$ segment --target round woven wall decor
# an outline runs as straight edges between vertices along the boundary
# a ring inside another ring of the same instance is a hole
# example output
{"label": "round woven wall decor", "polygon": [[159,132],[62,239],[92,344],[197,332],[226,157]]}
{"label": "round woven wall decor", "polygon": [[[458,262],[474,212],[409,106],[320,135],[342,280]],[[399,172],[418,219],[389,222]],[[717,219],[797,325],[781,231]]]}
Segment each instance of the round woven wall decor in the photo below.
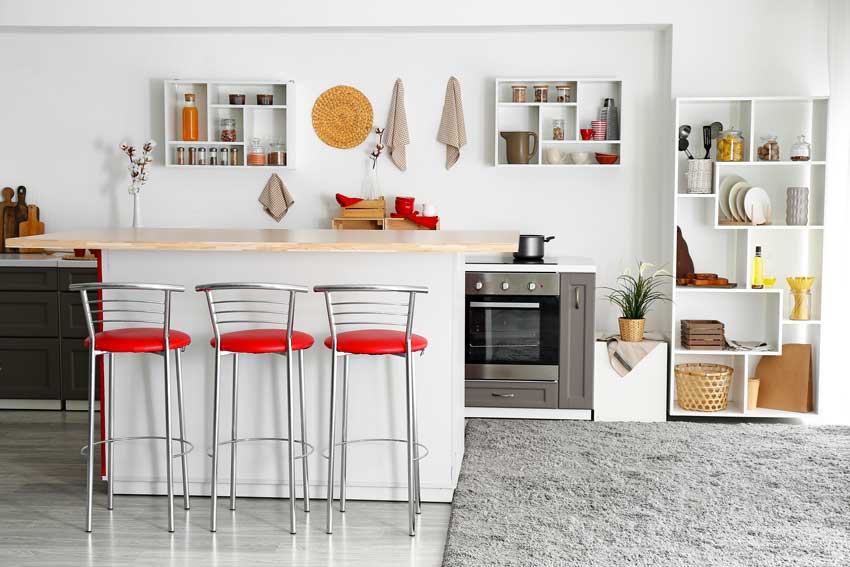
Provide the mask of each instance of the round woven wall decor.
{"label": "round woven wall decor", "polygon": [[312,111],[312,121],[314,130],[320,139],[330,146],[337,148],[352,148],[360,144],[367,138],[371,131],[373,123],[373,112],[372,105],[363,93],[352,87],[343,85],[330,88],[325,91],[316,99]]}

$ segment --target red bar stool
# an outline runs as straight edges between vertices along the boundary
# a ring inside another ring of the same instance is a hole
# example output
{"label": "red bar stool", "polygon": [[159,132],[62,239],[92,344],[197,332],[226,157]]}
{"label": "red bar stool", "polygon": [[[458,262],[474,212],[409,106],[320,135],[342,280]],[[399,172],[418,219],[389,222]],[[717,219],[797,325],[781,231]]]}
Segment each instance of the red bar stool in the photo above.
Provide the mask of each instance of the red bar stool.
{"label": "red bar stool", "polygon": [[[420,500],[419,461],[428,454],[427,448],[418,442],[418,426],[416,413],[413,353],[423,354],[428,343],[424,337],[412,333],[416,294],[428,292],[428,288],[419,286],[360,285],[322,285],[314,287],[314,291],[324,293],[326,302],[331,335],[323,342],[332,352],[331,366],[330,411],[328,454],[327,534],[332,533],[332,525],[335,447],[341,446],[340,481],[340,511],[345,513],[347,460],[348,444],[375,441],[406,443],[407,448],[409,536],[415,536],[416,515],[421,513]],[[348,379],[349,359],[350,355],[391,355],[405,358],[406,367],[406,385],[407,435],[405,439],[349,439],[347,427],[348,409]],[[337,359],[340,355],[343,359],[341,442],[336,443],[335,428],[337,385]],[[404,294],[406,301],[388,301],[383,297]],[[339,332],[339,326],[355,326],[361,329]],[[335,298],[338,293],[347,294],[343,301]],[[403,331],[385,327],[403,327]]]}
{"label": "red bar stool", "polygon": [[[88,444],[81,450],[87,457],[86,488],[86,532],[92,532],[92,511],[94,468],[94,447],[105,444],[107,461],[108,509],[113,510],[113,470],[114,461],[112,444],[119,441],[139,439],[165,440],[168,501],[168,532],[174,532],[173,491],[173,458],[180,456],[182,468],[184,507],[188,511],[190,506],[186,455],[194,448],[185,438],[181,353],[191,342],[190,336],[183,332],[171,329],[171,293],[184,291],[183,286],[160,284],[113,283],[70,284],[70,291],[80,291],[89,336],[85,342],[90,354],[89,398],[89,423]],[[164,361],[165,403],[165,436],[137,436],[115,438],[114,433],[115,404],[114,399],[114,357],[116,353],[147,353],[161,355]],[[106,403],[106,435],[103,441],[94,442],[94,417],[96,358],[102,355],[107,355],[109,371],[104,399]],[[171,374],[170,351],[174,351],[176,366],[176,378],[180,438],[173,438],[171,415]],[[125,324],[157,325],[150,326],[103,329],[104,325],[111,325],[116,323]],[[181,443],[181,452],[173,454],[173,440]],[[93,298],[88,294],[92,292],[98,293]]]}
{"label": "red bar stool", "polygon": [[[295,503],[295,460],[301,458],[304,506],[305,512],[309,512],[309,476],[307,458],[313,451],[313,446],[306,442],[305,391],[303,373],[303,351],[314,344],[314,337],[294,329],[295,299],[296,293],[306,293],[309,288],[291,285],[263,283],[214,283],[198,285],[195,289],[206,296],[214,334],[209,344],[215,349],[215,379],[213,405],[213,427],[210,532],[216,532],[217,505],[218,447],[226,444],[231,446],[230,489],[230,509],[235,510],[236,488],[237,443],[253,441],[286,441],[288,445],[289,494],[290,510],[290,534],[296,534]],[[286,357],[287,401],[288,437],[254,437],[238,438],[237,421],[238,411],[238,362],[240,354],[278,354]],[[231,439],[219,442],[219,417],[221,358],[228,355],[233,356]],[[298,352],[301,440],[294,440],[293,385],[293,362],[290,353]],[[250,325],[252,328],[221,332],[224,325]],[[295,454],[294,443],[302,445],[299,454]],[[280,295],[288,294],[286,301],[280,301]]]}

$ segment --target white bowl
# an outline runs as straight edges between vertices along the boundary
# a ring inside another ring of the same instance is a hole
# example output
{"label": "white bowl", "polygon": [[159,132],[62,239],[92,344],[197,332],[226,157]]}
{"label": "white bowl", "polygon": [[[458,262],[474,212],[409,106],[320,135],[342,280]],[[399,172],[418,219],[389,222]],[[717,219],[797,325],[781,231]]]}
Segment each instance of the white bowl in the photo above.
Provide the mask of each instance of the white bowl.
{"label": "white bowl", "polygon": [[586,164],[590,163],[591,159],[591,152],[572,152],[570,156],[574,164]]}

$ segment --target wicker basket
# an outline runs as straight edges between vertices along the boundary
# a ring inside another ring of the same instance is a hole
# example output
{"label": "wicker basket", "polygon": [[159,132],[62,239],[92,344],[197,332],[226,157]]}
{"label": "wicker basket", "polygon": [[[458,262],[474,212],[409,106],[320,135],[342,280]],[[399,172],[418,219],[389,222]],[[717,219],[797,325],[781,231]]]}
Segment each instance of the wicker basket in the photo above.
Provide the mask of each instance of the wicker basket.
{"label": "wicker basket", "polygon": [[733,373],[733,368],[723,365],[707,363],[689,363],[685,364],[676,364],[675,369],[677,403],[684,410],[711,412],[725,410],[728,405],[728,395]]}
{"label": "wicker basket", "polygon": [[643,341],[646,319],[633,319],[619,318],[618,323],[619,321],[620,336],[623,341],[630,342],[639,342]]}
{"label": "wicker basket", "polygon": [[687,183],[687,192],[691,194],[710,194],[712,191],[713,177],[713,161],[706,159],[692,159],[688,160]]}

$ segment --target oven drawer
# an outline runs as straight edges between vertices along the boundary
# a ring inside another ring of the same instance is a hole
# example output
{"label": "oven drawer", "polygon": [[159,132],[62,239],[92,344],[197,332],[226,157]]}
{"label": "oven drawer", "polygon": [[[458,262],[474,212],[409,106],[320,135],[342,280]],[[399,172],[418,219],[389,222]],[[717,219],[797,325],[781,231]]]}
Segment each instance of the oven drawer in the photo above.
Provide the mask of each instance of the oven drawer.
{"label": "oven drawer", "polygon": [[551,381],[555,382],[559,380],[559,365],[510,364],[465,364],[465,380],[486,380],[541,381]]}
{"label": "oven drawer", "polygon": [[496,384],[489,381],[465,381],[465,406],[470,407],[499,407],[522,408],[558,408],[558,384],[541,382],[500,382]]}

